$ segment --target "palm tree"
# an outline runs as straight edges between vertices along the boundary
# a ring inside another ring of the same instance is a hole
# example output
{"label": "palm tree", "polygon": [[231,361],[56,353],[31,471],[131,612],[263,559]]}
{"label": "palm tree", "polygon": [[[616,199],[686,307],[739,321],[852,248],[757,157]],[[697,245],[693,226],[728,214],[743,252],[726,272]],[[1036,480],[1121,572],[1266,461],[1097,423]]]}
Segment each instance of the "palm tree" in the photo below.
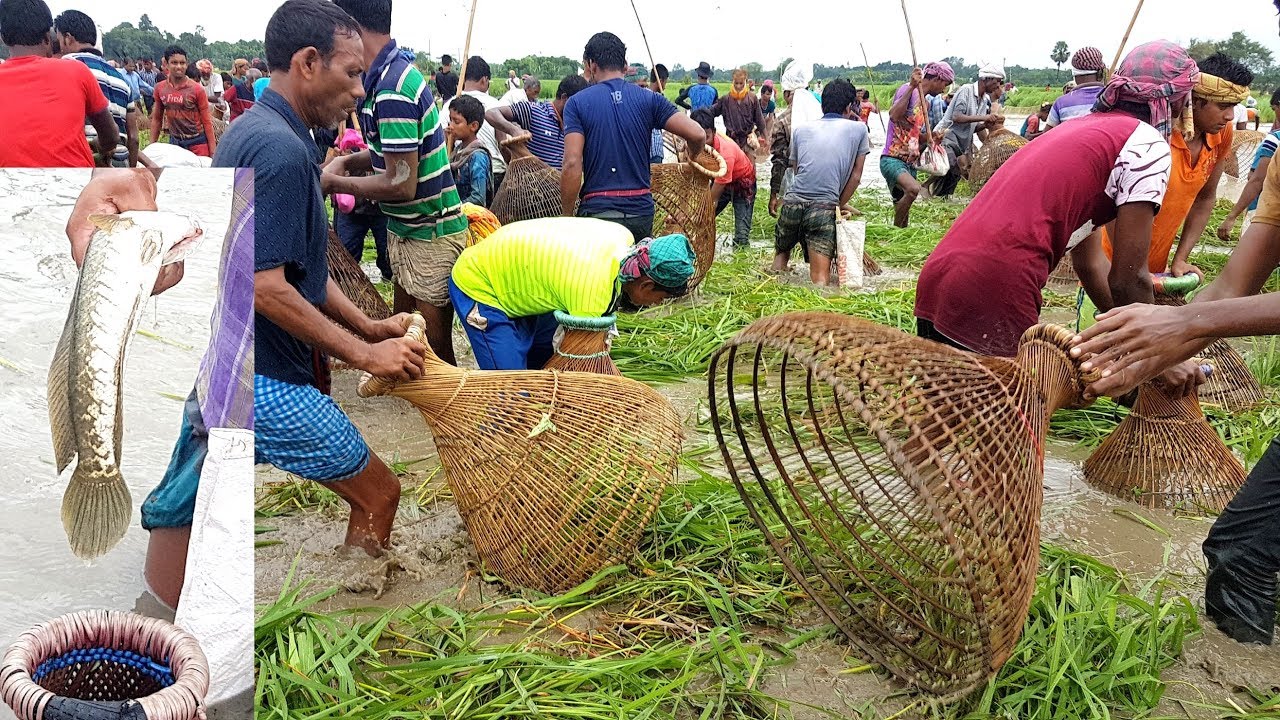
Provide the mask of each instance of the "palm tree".
{"label": "palm tree", "polygon": [[1054,47],[1050,57],[1057,65],[1057,71],[1060,76],[1061,64],[1069,59],[1069,50],[1066,41],[1058,41]]}

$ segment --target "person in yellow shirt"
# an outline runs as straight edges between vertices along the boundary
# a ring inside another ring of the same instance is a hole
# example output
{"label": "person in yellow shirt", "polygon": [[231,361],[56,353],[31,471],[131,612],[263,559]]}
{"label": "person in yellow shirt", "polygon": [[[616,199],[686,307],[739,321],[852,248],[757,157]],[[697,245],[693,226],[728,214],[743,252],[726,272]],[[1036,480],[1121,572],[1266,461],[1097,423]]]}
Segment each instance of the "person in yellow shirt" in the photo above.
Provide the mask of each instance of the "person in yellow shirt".
{"label": "person in yellow shirt", "polygon": [[479,367],[485,370],[540,369],[552,355],[552,341],[556,328],[555,311],[589,319],[611,314],[624,302],[640,308],[686,294],[695,269],[695,253],[688,239],[679,233],[635,242],[627,227],[601,219],[554,217],[523,221],[503,226],[477,244],[463,251],[455,264],[449,284],[451,299],[470,341]]}

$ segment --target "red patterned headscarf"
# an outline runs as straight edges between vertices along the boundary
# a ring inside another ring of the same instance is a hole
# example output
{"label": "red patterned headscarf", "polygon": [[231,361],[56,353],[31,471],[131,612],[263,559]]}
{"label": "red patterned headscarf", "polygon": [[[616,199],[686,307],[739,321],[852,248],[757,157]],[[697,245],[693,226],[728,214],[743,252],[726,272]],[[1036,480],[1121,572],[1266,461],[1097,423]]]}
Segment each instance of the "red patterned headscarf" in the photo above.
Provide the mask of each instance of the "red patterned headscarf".
{"label": "red patterned headscarf", "polygon": [[[1191,115],[1188,105],[1191,93],[1200,77],[1200,72],[1195,62],[1181,46],[1167,41],[1152,41],[1136,47],[1127,55],[1095,101],[1094,111],[1107,112],[1121,102],[1145,103],[1150,108],[1150,122],[1167,140],[1172,130],[1172,106],[1184,105],[1183,126],[1190,125]],[[1180,127],[1185,134],[1187,127]]]}

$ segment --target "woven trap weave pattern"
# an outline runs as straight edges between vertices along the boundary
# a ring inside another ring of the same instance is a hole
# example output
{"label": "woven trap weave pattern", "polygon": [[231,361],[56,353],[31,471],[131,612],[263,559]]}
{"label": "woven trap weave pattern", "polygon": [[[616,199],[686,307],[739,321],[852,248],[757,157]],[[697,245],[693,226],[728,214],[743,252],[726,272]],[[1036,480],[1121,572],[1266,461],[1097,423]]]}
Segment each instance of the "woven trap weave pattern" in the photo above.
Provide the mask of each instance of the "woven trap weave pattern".
{"label": "woven trap weave pattern", "polygon": [[622,376],[610,355],[610,333],[614,325],[615,315],[599,318],[583,318],[556,311],[555,316],[563,335],[554,346],[554,353],[544,366],[545,370],[590,372],[615,376]]}
{"label": "woven trap weave pattern", "polygon": [[668,163],[651,165],[651,189],[656,207],[653,232],[655,236],[679,232],[688,238],[696,254],[695,271],[687,286],[692,289],[700,283],[713,263],[716,247],[716,220],[711,198],[711,174],[725,172],[724,160],[717,154],[705,149],[697,161],[701,168],[695,168],[692,163]]}
{"label": "woven trap weave pattern", "polygon": [[1041,442],[1052,409],[1080,402],[1083,388],[1067,352],[1070,332],[1043,325],[1027,331],[1019,359],[981,358],[852,317],[830,313],[798,312],[760,319],[729,340],[711,359],[709,378],[710,410],[726,465],[751,514],[792,575],[838,628],[868,657],[927,692],[947,698],[962,696],[985,683],[1008,658],[1023,628],[1038,565],[1043,466]]}
{"label": "woven trap weave pattern", "polygon": [[525,155],[514,159],[509,163],[505,177],[490,205],[490,209],[502,225],[523,220],[558,216],[562,214],[562,203],[560,181],[560,173],[535,156]]}
{"label": "woven trap weave pattern", "polygon": [[370,318],[377,320],[385,319],[391,316],[391,310],[358,264],[341,243],[335,231],[331,228],[326,252],[329,271],[330,275],[349,299]]}
{"label": "woven trap weave pattern", "polygon": [[[1198,355],[1214,367],[1213,372],[1199,390],[1199,396],[1204,402],[1220,406],[1232,412],[1239,412],[1254,408],[1265,400],[1265,394],[1259,382],[1240,353],[1225,339],[1218,339]],[[1161,305],[1180,306],[1187,304],[1183,296],[1156,293],[1155,304]]]}
{"label": "woven trap weave pattern", "polygon": [[1048,280],[1053,283],[1068,284],[1079,284],[1079,279],[1074,269],[1071,258],[1071,253],[1067,252],[1058,264],[1051,272]]}
{"label": "woven trap weave pattern", "polygon": [[603,568],[631,557],[672,476],[684,435],[680,419],[666,398],[647,386],[627,378],[580,372],[462,370],[439,361],[427,350],[425,374],[419,380],[395,384],[366,377],[359,390],[362,396],[385,393],[408,400],[420,411],[431,431],[459,512],[483,563],[511,584],[555,594],[573,587]]}
{"label": "woven trap weave pattern", "polygon": [[1017,150],[1026,145],[1028,141],[1020,135],[1003,128],[990,134],[988,138],[976,152],[969,170],[968,179],[971,189],[976,193]]}
{"label": "woven trap weave pattern", "polygon": [[1226,507],[1247,478],[1244,467],[1225,445],[1203,415],[1196,396],[1171,397],[1154,383],[1146,383],[1139,388],[1137,399],[1131,412],[1083,464],[1084,479],[1092,485],[1115,496],[1134,501],[1148,508],[1170,509],[1199,514],[1216,514]]}
{"label": "woven trap weave pattern", "polygon": [[1232,151],[1225,160],[1224,173],[1241,180],[1246,179],[1252,167],[1253,158],[1258,147],[1266,137],[1266,133],[1250,130],[1235,130],[1233,136]]}
{"label": "woven trap weave pattern", "polygon": [[0,695],[20,720],[43,720],[48,712],[97,718],[128,717],[139,706],[148,720],[194,720],[204,717],[204,701],[209,689],[209,665],[197,641],[190,634],[167,622],[126,612],[104,611],[84,611],[63,616],[39,625],[21,635],[7,651],[0,666]]}

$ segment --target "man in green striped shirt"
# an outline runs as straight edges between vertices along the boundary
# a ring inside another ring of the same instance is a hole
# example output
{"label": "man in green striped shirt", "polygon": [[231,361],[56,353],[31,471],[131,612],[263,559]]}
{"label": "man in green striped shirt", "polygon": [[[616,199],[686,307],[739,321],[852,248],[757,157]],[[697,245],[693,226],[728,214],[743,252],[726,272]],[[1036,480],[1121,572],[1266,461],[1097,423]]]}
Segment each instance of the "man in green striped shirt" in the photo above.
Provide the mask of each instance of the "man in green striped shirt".
{"label": "man in green striped shirt", "polygon": [[541,369],[552,355],[552,340],[557,326],[555,310],[582,318],[597,318],[611,314],[624,298],[632,305],[643,307],[686,294],[695,266],[695,254],[685,235],[670,235],[634,244],[630,229],[601,219],[552,217],[507,224],[462,253],[454,267],[450,285],[451,298],[472,346],[479,368],[487,370]]}
{"label": "man in green striped shirt", "polygon": [[[447,362],[455,363],[451,337],[452,313],[447,283],[452,267],[465,244],[468,225],[450,172],[438,113],[426,79],[413,64],[413,54],[400,49],[390,35],[391,0],[336,0],[336,4],[352,16],[360,27],[367,67],[364,80],[366,97],[360,112],[362,131],[370,150],[337,158],[324,169],[325,191],[345,193],[378,201],[388,220],[388,251],[396,290],[395,305],[397,312],[418,309],[426,321],[426,337],[436,355]],[[375,172],[369,177],[350,177],[371,169]]]}

